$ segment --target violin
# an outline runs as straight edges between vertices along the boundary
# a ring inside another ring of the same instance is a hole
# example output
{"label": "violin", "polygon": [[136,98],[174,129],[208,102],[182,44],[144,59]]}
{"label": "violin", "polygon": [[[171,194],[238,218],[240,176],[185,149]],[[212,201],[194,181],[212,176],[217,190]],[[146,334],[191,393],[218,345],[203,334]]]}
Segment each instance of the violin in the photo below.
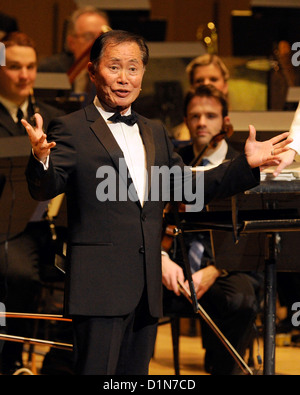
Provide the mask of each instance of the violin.
{"label": "violin", "polygon": [[212,138],[204,147],[197,157],[193,159],[189,166],[194,167],[199,166],[206,151],[210,148],[216,148],[219,143],[225,138],[230,138],[234,132],[233,127],[231,124],[227,124],[223,126],[223,130],[218,134],[212,137]]}

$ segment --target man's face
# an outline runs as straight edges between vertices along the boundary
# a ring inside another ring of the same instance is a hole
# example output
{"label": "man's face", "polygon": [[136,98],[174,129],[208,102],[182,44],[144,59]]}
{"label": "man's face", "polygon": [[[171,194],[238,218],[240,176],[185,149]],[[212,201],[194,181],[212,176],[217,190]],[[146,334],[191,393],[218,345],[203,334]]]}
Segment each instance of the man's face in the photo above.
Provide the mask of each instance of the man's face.
{"label": "man's face", "polygon": [[103,25],[107,25],[106,19],[100,15],[94,14],[83,14],[77,19],[75,27],[75,32],[67,37],[68,46],[70,50],[73,54],[76,60],[78,59],[84,51],[88,49],[93,43],[96,38],[102,33],[102,29]]}
{"label": "man's face", "polygon": [[6,66],[0,67],[0,95],[19,105],[23,103],[25,99],[29,96],[33,87],[36,78],[37,70],[37,59],[35,50],[31,47],[19,46],[16,45],[6,48]]}
{"label": "man's face", "polygon": [[203,66],[199,66],[195,68],[193,78],[193,85],[192,83],[193,88],[195,88],[201,85],[209,85],[209,84],[214,86],[225,94],[229,93],[228,92],[228,85],[226,81],[225,81],[220,69],[216,66],[213,64],[208,64],[210,65]]}
{"label": "man's face", "polygon": [[222,111],[222,107],[218,100],[214,98],[206,97],[201,97],[195,96],[190,102],[187,108],[187,115],[185,119],[186,124],[190,132],[191,138],[196,147],[196,148],[200,148],[210,142],[212,138],[221,132],[224,123],[228,121],[226,116],[223,120]]}
{"label": "man's face", "polygon": [[142,81],[145,69],[143,64],[141,51],[138,45],[134,42],[127,42],[120,44],[108,44],[95,71],[91,62],[88,66],[90,74],[90,78],[96,87],[97,94],[101,102],[114,109],[118,108],[119,111],[125,112],[136,99],[140,93]]}

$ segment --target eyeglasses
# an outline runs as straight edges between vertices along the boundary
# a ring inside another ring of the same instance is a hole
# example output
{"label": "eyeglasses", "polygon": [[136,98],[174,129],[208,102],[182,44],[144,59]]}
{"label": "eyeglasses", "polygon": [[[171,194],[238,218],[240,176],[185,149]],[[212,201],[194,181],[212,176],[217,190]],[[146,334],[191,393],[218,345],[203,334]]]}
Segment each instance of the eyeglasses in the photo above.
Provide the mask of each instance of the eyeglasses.
{"label": "eyeglasses", "polygon": [[97,38],[97,34],[91,32],[87,32],[87,33],[78,34],[74,34],[73,36],[79,39],[81,39],[86,42],[95,40]]}

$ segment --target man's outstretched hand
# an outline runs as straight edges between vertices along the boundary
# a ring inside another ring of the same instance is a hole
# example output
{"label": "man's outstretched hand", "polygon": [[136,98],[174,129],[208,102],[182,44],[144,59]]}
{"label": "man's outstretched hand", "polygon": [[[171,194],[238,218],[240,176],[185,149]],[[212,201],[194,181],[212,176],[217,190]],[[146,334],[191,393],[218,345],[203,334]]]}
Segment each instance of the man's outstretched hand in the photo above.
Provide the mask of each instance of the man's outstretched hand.
{"label": "man's outstretched hand", "polygon": [[246,142],[245,147],[245,154],[248,162],[251,168],[259,167],[262,166],[266,167],[279,165],[283,158],[279,155],[289,149],[288,145],[294,140],[289,137],[289,132],[283,133],[272,138],[268,140],[260,142],[256,140],[256,131],[253,125],[249,125],[249,136]]}
{"label": "man's outstretched hand", "polygon": [[35,115],[36,127],[32,127],[27,121],[23,119],[21,121],[27,132],[30,140],[34,155],[39,161],[45,162],[50,153],[51,149],[57,144],[55,142],[47,143],[47,136],[43,130],[43,119],[40,114],[36,113]]}

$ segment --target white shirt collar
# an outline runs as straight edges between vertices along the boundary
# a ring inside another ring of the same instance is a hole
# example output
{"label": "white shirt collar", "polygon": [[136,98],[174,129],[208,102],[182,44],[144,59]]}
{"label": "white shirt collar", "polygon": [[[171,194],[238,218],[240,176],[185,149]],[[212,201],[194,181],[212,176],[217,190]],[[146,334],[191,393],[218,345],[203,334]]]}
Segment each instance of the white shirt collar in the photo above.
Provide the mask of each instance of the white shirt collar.
{"label": "white shirt collar", "polygon": [[0,96],[0,101],[10,114],[14,121],[15,122],[19,121],[18,120],[17,116],[17,112],[19,108],[23,111],[24,117],[25,118],[27,118],[28,106],[28,99],[27,99],[19,106],[17,105],[13,102],[7,99],[2,96]]}
{"label": "white shirt collar", "polygon": [[225,160],[228,149],[228,145],[226,141],[223,139],[218,145],[217,149],[212,152],[211,155],[207,156],[205,155],[204,154],[203,159],[208,159],[210,163],[209,164],[206,169],[217,166],[223,162]]}

